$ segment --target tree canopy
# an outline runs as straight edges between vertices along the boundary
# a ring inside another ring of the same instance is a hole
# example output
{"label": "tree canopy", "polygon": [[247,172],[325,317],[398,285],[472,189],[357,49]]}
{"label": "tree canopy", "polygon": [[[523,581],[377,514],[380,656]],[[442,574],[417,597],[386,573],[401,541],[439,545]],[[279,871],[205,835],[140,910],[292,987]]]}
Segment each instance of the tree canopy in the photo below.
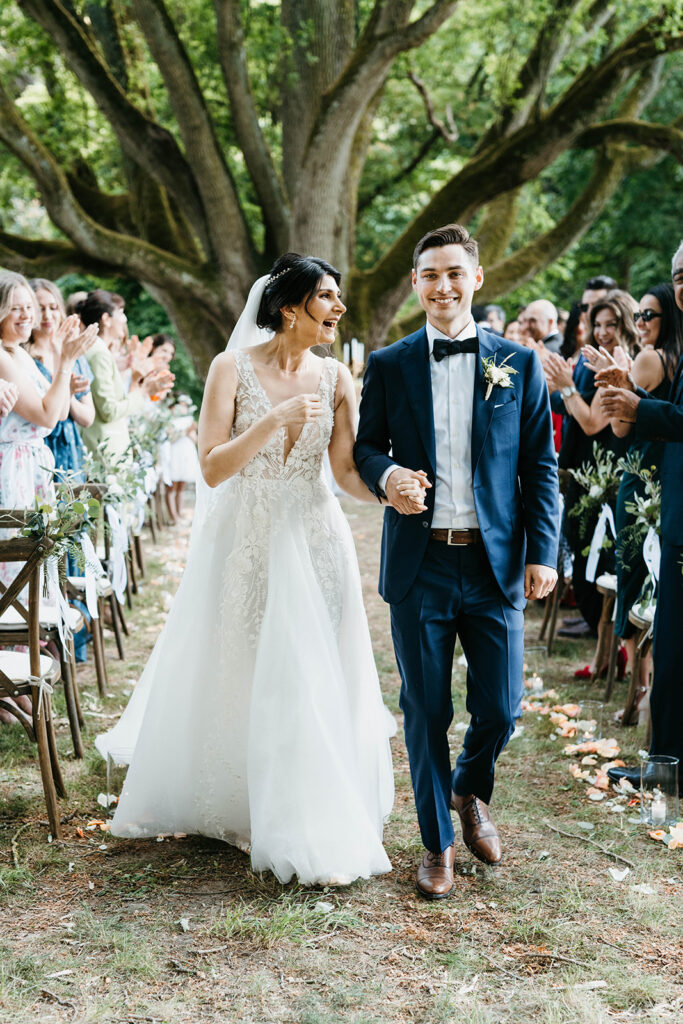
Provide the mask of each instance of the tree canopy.
{"label": "tree canopy", "polygon": [[476,227],[487,275],[481,298],[493,300],[520,288],[568,251],[598,219],[612,197],[635,194],[644,174],[665,184],[683,161],[683,119],[671,120],[681,83],[681,1],[539,0],[531,6],[496,0],[476,6],[460,0],[179,0],[10,0],[0,11],[0,146],[6,151],[0,177],[5,212],[0,229],[0,263],[29,274],[55,277],[70,273],[136,279],[163,305],[200,367],[205,368],[239,315],[251,282],[286,249],[316,253],[336,264],[345,276],[346,330],[374,346],[383,342],[410,289],[408,272],[414,243],[427,229],[454,220]]}

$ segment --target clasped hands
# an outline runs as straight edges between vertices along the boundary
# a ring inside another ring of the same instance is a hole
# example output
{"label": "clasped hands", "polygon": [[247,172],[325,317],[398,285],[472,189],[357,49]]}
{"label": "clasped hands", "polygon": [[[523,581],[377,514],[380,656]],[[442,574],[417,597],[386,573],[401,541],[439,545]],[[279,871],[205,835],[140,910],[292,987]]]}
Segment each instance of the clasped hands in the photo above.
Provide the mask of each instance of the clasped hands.
{"label": "clasped hands", "polygon": [[388,503],[398,512],[403,515],[417,514],[425,511],[427,507],[424,501],[427,489],[432,487],[425,471],[415,471],[397,466],[386,479],[385,490]]}

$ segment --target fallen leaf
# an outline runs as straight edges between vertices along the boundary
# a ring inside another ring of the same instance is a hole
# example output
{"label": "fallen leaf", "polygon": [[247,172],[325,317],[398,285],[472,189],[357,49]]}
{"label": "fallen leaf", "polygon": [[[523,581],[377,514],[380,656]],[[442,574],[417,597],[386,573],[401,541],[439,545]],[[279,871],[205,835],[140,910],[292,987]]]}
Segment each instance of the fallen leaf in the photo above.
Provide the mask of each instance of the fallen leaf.
{"label": "fallen leaf", "polygon": [[188,932],[190,927],[189,922],[189,917],[181,917],[177,922],[179,925],[182,932]]}
{"label": "fallen leaf", "polygon": [[596,802],[601,801],[605,798],[605,793],[602,791],[592,786],[585,790],[588,796],[591,800]]}
{"label": "fallen leaf", "polygon": [[608,869],[608,872],[613,881],[618,883],[623,881],[627,877],[630,872],[630,868],[626,867],[622,869],[612,867]]}
{"label": "fallen leaf", "polygon": [[596,755],[585,755],[581,760],[581,764],[589,765],[593,766],[593,765],[597,764],[597,760],[598,760]]}
{"label": "fallen leaf", "polygon": [[637,892],[648,895],[656,895],[658,891],[651,886],[642,882],[641,884],[635,884],[630,887],[631,891]]}

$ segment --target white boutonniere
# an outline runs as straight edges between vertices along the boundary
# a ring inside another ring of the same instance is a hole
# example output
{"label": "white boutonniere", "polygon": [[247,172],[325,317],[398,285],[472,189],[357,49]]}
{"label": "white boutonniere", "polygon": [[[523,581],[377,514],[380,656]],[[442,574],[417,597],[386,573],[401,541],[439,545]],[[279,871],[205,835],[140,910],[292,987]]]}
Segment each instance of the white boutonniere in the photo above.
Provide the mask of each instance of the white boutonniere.
{"label": "white boutonniere", "polygon": [[492,392],[494,386],[505,388],[509,388],[513,386],[511,378],[513,374],[519,373],[514,367],[504,365],[516,353],[511,353],[500,365],[496,364],[495,356],[488,357],[482,359],[483,374],[484,380],[487,385],[485,396],[485,400],[488,400]]}

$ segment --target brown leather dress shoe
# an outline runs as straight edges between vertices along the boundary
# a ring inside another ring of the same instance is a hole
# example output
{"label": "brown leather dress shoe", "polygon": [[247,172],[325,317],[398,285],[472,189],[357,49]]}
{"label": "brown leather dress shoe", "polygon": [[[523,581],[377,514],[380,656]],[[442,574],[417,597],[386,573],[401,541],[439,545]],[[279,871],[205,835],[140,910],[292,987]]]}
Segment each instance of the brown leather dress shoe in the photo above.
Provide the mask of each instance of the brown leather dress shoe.
{"label": "brown leather dress shoe", "polygon": [[488,807],[483,801],[472,794],[462,797],[451,793],[451,807],[458,812],[461,822],[463,841],[468,848],[477,858],[485,863],[493,865],[498,864],[502,857],[502,848],[499,836],[495,825],[490,818]]}
{"label": "brown leather dress shoe", "polygon": [[452,844],[441,853],[437,854],[427,851],[417,871],[417,888],[419,893],[427,899],[441,899],[449,896],[453,889],[454,885],[453,865],[454,861],[454,844]]}

